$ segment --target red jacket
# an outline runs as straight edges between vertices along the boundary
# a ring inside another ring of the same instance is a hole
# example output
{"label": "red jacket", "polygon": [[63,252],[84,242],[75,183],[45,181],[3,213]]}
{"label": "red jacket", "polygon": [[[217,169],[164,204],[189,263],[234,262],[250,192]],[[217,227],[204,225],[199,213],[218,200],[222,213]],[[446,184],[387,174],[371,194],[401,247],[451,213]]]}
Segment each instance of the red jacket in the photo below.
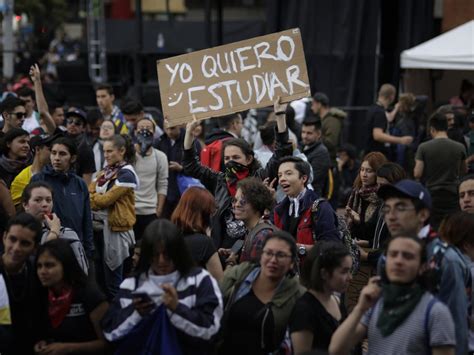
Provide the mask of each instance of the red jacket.
{"label": "red jacket", "polygon": [[[315,241],[326,240],[340,241],[337,229],[337,221],[335,213],[330,204],[326,200],[320,203],[317,213],[314,216],[311,211],[313,203],[319,196],[312,190],[307,190],[300,202],[299,219],[297,226],[296,236],[296,243],[310,245],[314,244]],[[274,212],[274,224],[280,229],[288,231],[290,226],[289,215],[290,200],[287,196],[282,202],[275,207]]]}

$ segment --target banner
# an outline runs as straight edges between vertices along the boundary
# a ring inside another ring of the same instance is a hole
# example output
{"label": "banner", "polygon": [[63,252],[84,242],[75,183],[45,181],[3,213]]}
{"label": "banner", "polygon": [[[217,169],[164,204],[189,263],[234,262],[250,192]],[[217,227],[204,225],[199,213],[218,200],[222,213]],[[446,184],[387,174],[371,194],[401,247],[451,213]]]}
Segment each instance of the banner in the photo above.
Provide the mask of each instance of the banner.
{"label": "banner", "polygon": [[157,61],[157,69],[163,113],[168,119],[171,127],[191,121],[194,114],[199,119],[221,116],[253,108],[272,106],[279,95],[282,103],[306,97],[311,95],[300,30],[296,28],[272,34]]}

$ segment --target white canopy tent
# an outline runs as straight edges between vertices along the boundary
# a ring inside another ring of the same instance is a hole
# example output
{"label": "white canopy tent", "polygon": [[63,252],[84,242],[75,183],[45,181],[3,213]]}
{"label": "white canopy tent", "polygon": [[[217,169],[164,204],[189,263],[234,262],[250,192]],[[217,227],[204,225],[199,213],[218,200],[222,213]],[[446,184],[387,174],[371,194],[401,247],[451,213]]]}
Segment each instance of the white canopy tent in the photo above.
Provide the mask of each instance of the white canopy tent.
{"label": "white canopy tent", "polygon": [[436,69],[459,70],[474,70],[474,20],[464,24],[410,49],[406,50],[401,53],[401,68],[406,69]]}
{"label": "white canopy tent", "polygon": [[402,52],[400,58],[400,65],[403,70],[401,84],[404,92],[410,92],[416,95],[428,95],[429,99],[428,107],[431,108],[433,103],[447,102],[454,96],[458,95],[461,81],[464,79],[474,82],[474,19],[464,24],[423,43]]}

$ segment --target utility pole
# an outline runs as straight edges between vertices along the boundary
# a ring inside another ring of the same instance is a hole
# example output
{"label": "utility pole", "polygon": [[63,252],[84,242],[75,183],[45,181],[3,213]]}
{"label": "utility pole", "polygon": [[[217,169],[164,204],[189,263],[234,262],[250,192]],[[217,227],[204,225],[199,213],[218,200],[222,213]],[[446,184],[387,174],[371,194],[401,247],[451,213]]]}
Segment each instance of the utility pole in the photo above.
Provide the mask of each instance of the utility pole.
{"label": "utility pole", "polygon": [[14,43],[13,24],[13,20],[14,0],[0,0],[0,7],[2,11],[3,15],[3,22],[2,26],[3,34],[3,76],[6,78],[12,78],[14,75]]}

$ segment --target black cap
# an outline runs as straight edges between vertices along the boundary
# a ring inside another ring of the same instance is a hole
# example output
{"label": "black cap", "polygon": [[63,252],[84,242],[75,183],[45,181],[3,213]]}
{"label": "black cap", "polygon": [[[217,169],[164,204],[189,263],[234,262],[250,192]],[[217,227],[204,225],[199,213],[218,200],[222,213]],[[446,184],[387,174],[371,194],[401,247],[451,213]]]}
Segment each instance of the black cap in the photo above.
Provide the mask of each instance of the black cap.
{"label": "black cap", "polygon": [[86,114],[83,110],[79,109],[76,108],[76,109],[66,112],[65,116],[66,118],[73,117],[78,117],[82,119],[84,123],[88,122],[86,120],[87,115]]}
{"label": "black cap", "polygon": [[57,135],[39,134],[41,135],[35,135],[30,138],[30,145],[31,149],[33,149],[40,146],[48,146],[59,136]]}

